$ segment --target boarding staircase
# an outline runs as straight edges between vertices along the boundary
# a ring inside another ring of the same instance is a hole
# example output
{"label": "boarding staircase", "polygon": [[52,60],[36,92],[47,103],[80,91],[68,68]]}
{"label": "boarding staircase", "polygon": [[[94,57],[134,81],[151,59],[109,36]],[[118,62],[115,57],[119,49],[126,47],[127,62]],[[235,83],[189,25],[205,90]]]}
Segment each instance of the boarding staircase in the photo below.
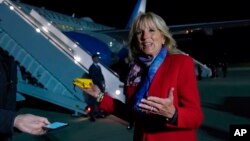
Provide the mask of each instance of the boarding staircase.
{"label": "boarding staircase", "polygon": [[[9,52],[10,55],[14,57],[16,61],[28,71],[37,81],[43,85],[43,87],[35,86],[23,81],[19,77],[18,86],[18,93],[31,96],[63,107],[72,110],[76,114],[80,113],[85,114],[86,102],[81,90],[73,88],[72,81],[75,77],[80,77],[86,73],[87,73],[87,68],[92,64],[91,56],[63,34],[49,22],[32,9],[29,14],[22,11],[22,9],[9,0],[0,0],[0,47]],[[121,86],[122,84],[116,75],[115,75],[108,69],[105,66],[101,65],[105,78],[107,82],[106,87],[109,92],[111,97],[118,99],[124,102],[124,97]]]}

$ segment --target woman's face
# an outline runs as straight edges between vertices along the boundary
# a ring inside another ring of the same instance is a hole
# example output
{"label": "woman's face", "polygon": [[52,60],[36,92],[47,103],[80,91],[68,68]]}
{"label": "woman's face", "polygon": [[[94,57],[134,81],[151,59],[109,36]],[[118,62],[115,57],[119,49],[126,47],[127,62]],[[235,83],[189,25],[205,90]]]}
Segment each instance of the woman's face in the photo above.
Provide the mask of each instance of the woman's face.
{"label": "woman's face", "polygon": [[165,43],[165,39],[163,35],[158,28],[156,28],[155,24],[152,22],[146,22],[148,23],[140,24],[139,23],[138,30],[137,29],[136,34],[140,50],[144,53],[144,54],[153,56],[154,57],[158,54],[162,47],[162,43],[163,45]]}

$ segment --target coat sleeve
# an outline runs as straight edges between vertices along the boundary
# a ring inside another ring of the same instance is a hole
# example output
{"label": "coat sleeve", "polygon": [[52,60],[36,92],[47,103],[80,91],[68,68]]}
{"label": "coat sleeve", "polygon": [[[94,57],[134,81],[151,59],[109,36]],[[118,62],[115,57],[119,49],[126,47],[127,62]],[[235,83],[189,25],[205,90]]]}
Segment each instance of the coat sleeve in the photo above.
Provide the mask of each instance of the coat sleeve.
{"label": "coat sleeve", "polygon": [[113,98],[106,94],[105,95],[99,106],[100,108],[101,109],[110,114],[116,115],[115,116],[127,121],[128,120],[128,116],[129,112],[128,108],[126,104],[118,100]]}
{"label": "coat sleeve", "polygon": [[177,95],[179,100],[177,108],[178,112],[177,123],[178,128],[189,128],[193,129],[198,128],[201,124],[203,120],[203,114],[201,109],[200,100],[198,89],[195,72],[194,63],[192,58],[190,57],[185,57],[185,58],[181,67],[181,71],[179,73],[177,87]]}
{"label": "coat sleeve", "polygon": [[14,132],[13,123],[14,125],[14,120],[16,116],[16,112],[11,111],[7,110],[0,109],[0,133],[8,134],[12,134]]}

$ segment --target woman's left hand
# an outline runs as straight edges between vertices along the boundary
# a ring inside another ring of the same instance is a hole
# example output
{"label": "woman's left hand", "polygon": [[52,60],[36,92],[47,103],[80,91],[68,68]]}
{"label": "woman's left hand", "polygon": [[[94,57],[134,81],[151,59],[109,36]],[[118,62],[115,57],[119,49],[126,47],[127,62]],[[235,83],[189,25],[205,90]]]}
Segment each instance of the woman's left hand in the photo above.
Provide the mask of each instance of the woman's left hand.
{"label": "woman's left hand", "polygon": [[147,112],[145,113],[156,114],[161,115],[167,118],[172,118],[175,113],[175,107],[173,103],[174,98],[173,94],[174,88],[171,88],[169,92],[169,96],[166,98],[161,98],[153,96],[150,96],[146,99],[142,99],[140,104],[139,105],[142,111]]}

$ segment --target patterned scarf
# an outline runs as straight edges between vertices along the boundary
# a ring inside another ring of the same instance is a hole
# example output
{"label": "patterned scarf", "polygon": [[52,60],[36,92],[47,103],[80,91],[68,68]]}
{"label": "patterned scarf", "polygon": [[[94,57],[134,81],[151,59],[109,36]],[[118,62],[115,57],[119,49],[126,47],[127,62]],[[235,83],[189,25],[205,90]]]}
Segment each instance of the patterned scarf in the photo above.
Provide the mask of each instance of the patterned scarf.
{"label": "patterned scarf", "polygon": [[150,65],[148,60],[149,59],[143,60],[141,59],[143,58],[139,58],[144,64],[149,65],[149,69],[147,75],[143,76],[145,77],[141,83],[141,84],[137,92],[136,93],[135,98],[135,102],[134,109],[136,112],[140,112],[139,108],[139,104],[140,104],[142,98],[146,98],[148,95],[148,91],[152,80],[155,74],[162,63],[167,55],[167,48],[165,47],[164,46],[154,60],[151,59],[151,63]]}

